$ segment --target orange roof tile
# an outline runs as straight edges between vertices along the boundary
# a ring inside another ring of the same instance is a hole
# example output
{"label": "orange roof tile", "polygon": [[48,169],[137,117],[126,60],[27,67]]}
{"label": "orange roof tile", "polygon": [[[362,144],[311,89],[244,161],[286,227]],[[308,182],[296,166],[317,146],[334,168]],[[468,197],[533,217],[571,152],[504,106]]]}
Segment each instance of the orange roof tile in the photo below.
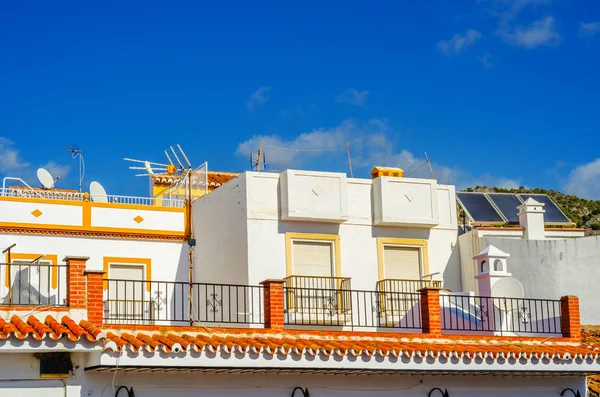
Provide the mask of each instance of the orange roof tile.
{"label": "orange roof tile", "polygon": [[37,340],[42,340],[47,338],[55,340],[65,337],[74,342],[80,340],[82,337],[89,341],[93,342],[105,337],[102,332],[90,333],[81,326],[76,324],[72,319],[67,316],[63,317],[60,322],[50,315],[45,316],[44,323],[34,316],[30,314],[25,321],[19,315],[13,315],[9,321],[0,318],[0,340],[11,338],[22,340],[30,336]]}
{"label": "orange roof tile", "polygon": [[[316,333],[297,330],[274,331],[247,329],[213,329],[202,327],[167,327],[163,329],[156,327],[153,331],[137,330],[133,327],[119,326],[121,329],[101,329],[90,322],[83,320],[78,324],[68,316],[63,316],[60,322],[48,314],[43,322],[31,314],[26,320],[14,314],[9,321],[0,318],[0,339],[16,338],[20,341],[30,336],[37,340],[67,338],[74,342],[82,340],[101,343],[105,351],[120,351],[174,353],[189,351],[201,352],[205,350],[212,352],[258,353],[303,356],[325,355],[329,356],[380,357],[391,356],[444,358],[455,357],[501,359],[511,358],[528,359],[553,359],[564,360],[583,359],[600,360],[600,327],[582,327],[583,339],[580,343],[570,339],[549,339],[487,338],[476,336],[438,336],[395,334],[380,335],[363,333],[333,332]],[[590,381],[590,390],[596,395],[600,395],[600,378],[592,377]]]}
{"label": "orange roof tile", "polygon": [[[208,171],[207,175],[208,183],[208,187],[213,188],[219,187],[240,175],[239,173],[227,172],[212,171]],[[164,184],[170,184],[177,181],[181,178],[181,174],[164,175],[153,175],[152,177],[156,182]]]}
{"label": "orange roof tile", "polygon": [[245,353],[251,351],[255,353],[304,355],[313,356],[320,354],[342,356],[390,356],[469,357],[488,357],[493,359],[513,357],[526,358],[547,358],[570,359],[574,357],[596,359],[600,358],[600,348],[594,349],[577,343],[540,340],[485,339],[467,336],[463,339],[452,339],[439,336],[434,343],[422,336],[410,337],[401,334],[386,337],[370,336],[351,337],[346,333],[318,336],[293,330],[277,333],[256,332],[250,329],[246,331],[231,333],[226,330],[199,328],[197,333],[192,333],[186,328],[187,333],[169,332],[137,332],[112,330],[106,333],[105,350],[121,351],[124,347],[133,352],[145,351],[152,352],[210,351],[215,352],[220,349],[228,353],[234,351]]}
{"label": "orange roof tile", "polygon": [[[594,348],[600,348],[600,325],[588,325],[582,327],[582,344]],[[588,376],[588,388],[590,397],[600,397],[600,375],[593,376]]]}

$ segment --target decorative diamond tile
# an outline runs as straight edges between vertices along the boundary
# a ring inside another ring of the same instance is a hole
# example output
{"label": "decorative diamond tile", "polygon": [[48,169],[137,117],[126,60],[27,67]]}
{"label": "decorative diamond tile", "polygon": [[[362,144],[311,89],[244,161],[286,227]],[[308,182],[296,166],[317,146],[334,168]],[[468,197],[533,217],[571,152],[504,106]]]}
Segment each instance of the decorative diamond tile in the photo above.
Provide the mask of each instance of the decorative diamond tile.
{"label": "decorative diamond tile", "polygon": [[319,185],[317,184],[313,186],[312,190],[315,195],[318,196],[323,192],[323,188]]}
{"label": "decorative diamond tile", "polygon": [[139,215],[134,218],[132,219],[139,224],[140,223],[144,221],[144,218]]}
{"label": "decorative diamond tile", "polygon": [[35,210],[31,212],[32,215],[37,218],[43,214],[39,209],[35,209]]}

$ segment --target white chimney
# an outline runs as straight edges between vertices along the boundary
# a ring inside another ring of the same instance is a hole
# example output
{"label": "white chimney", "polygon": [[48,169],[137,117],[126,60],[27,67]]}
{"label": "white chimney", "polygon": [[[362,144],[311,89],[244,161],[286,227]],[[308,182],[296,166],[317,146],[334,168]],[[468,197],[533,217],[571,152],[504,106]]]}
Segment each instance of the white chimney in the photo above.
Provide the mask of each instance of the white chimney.
{"label": "white chimney", "polygon": [[502,278],[511,277],[511,273],[508,273],[507,268],[507,259],[511,254],[504,252],[492,245],[489,245],[477,255],[472,258],[477,261],[478,274],[474,277],[478,282],[478,292],[480,296],[491,296],[491,291],[494,284]]}
{"label": "white chimney", "polygon": [[518,214],[520,226],[525,229],[524,234],[524,238],[530,240],[541,240],[545,239],[544,216],[545,211],[543,208],[544,204],[537,201],[530,197],[521,205],[516,209],[520,210]]}

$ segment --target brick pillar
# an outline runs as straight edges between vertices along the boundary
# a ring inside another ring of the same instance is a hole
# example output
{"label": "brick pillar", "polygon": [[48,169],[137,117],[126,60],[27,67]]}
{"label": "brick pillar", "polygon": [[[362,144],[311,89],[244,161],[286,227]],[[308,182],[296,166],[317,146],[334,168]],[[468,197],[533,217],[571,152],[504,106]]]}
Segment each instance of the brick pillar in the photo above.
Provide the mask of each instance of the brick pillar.
{"label": "brick pillar", "polygon": [[264,324],[265,328],[269,328],[275,330],[283,330],[284,326],[284,309],[283,290],[284,280],[266,280],[260,283],[260,284],[264,286]]}
{"label": "brick pillar", "polygon": [[421,295],[420,304],[421,310],[422,332],[429,334],[442,335],[441,325],[440,292],[440,288],[427,287],[419,290]]}
{"label": "brick pillar", "polygon": [[579,339],[581,338],[581,328],[580,319],[579,300],[577,296],[564,296],[560,298],[561,308],[561,325],[563,337]]}
{"label": "brick pillar", "polygon": [[66,256],[63,260],[67,265],[67,304],[72,309],[86,309],[86,278],[84,274],[86,267],[86,263],[89,257],[77,256]]}
{"label": "brick pillar", "polygon": [[103,285],[105,270],[86,270],[84,273],[87,279],[87,319],[93,324],[97,326],[102,325],[103,315]]}

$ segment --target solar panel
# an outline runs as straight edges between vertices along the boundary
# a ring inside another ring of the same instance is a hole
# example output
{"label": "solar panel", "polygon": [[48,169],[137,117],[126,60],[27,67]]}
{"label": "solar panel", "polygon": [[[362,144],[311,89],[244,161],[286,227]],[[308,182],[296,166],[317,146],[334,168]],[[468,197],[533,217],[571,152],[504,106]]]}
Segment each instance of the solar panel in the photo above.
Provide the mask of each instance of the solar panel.
{"label": "solar panel", "polygon": [[483,193],[477,193],[457,192],[457,196],[464,209],[466,210],[474,222],[499,223],[504,223],[504,220],[493,207]]}
{"label": "solar panel", "polygon": [[558,207],[551,199],[550,197],[544,194],[518,194],[524,202],[529,198],[532,198],[537,201],[544,204],[544,211],[545,209],[544,219],[545,223],[572,223],[562,212]]}
{"label": "solar panel", "polygon": [[517,207],[521,205],[522,203],[518,196],[515,194],[493,193],[488,193],[488,196],[502,213],[507,220],[511,223],[519,223],[518,215]]}

